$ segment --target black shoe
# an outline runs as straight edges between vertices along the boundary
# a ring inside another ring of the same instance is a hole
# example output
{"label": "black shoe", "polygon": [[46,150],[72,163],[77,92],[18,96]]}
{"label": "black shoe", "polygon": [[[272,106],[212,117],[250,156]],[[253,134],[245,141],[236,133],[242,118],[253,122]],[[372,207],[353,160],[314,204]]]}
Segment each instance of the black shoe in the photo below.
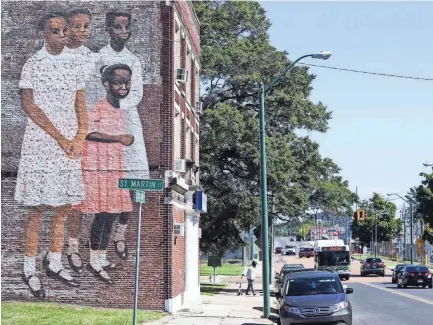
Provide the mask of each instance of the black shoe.
{"label": "black shoe", "polygon": [[[128,256],[128,248],[125,240],[120,240],[118,241],[114,241],[115,249],[118,256],[123,260],[127,260]],[[124,249],[119,249],[122,248]]]}
{"label": "black shoe", "polygon": [[109,270],[115,270],[117,267],[117,265],[113,263],[109,262],[109,264],[105,266],[102,266],[102,269],[106,271]]}
{"label": "black shoe", "polygon": [[113,285],[114,283],[114,281],[110,279],[104,278],[101,274],[102,271],[105,271],[102,269],[98,271],[97,270],[93,268],[93,266],[89,263],[86,268],[87,268],[88,271],[94,275],[100,280],[110,285]]}
{"label": "black shoe", "polygon": [[77,253],[67,254],[68,262],[72,270],[79,274],[83,273],[83,265],[81,257],[79,253]]}
{"label": "black shoe", "polygon": [[24,281],[27,285],[34,296],[35,297],[40,299],[44,299],[46,296],[45,290],[44,290],[42,281],[40,280],[38,276],[34,275],[29,275],[31,276],[27,277],[23,273],[22,277]]}
{"label": "black shoe", "polygon": [[46,272],[47,276],[51,277],[62,282],[67,285],[73,287],[80,287],[80,285],[75,279],[69,280],[62,276],[62,272],[67,272],[67,270],[65,269],[61,269],[57,272],[55,272],[49,268],[49,265],[46,270]]}

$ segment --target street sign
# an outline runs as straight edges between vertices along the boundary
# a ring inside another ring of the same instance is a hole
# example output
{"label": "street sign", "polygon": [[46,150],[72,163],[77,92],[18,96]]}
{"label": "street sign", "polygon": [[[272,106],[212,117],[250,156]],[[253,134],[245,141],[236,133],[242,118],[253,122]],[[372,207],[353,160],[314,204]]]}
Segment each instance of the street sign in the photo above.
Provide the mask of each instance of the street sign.
{"label": "street sign", "polygon": [[164,188],[164,181],[161,179],[130,179],[122,178],[118,180],[118,188],[123,189],[139,191],[162,191]]}
{"label": "street sign", "polygon": [[135,191],[136,198],[136,202],[141,203],[145,203],[145,192],[143,191]]}

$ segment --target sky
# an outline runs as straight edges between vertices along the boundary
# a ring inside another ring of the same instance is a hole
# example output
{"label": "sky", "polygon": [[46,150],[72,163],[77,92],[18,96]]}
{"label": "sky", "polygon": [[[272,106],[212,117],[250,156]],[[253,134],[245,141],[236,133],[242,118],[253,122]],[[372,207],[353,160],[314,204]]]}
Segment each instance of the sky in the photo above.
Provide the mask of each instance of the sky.
{"label": "sky", "polygon": [[[334,115],[325,134],[314,132],[310,136],[319,143],[321,155],[331,158],[342,168],[341,174],[349,183],[350,188],[354,193],[357,186],[360,199],[370,198],[374,191],[383,195],[390,192],[404,195],[410,187],[421,184],[420,172],[432,170],[423,166],[423,162],[433,163],[433,81],[426,81],[386,77],[311,67],[310,72],[316,75],[313,85],[314,89],[311,96],[313,102],[322,101]],[[327,50],[332,52],[332,57],[326,61],[306,58],[301,62],[350,69],[416,77],[433,78],[433,2],[363,2],[261,1],[272,24],[269,32],[272,44],[278,49],[287,51],[292,61],[303,55]],[[404,202],[396,199],[397,206],[401,207]]]}

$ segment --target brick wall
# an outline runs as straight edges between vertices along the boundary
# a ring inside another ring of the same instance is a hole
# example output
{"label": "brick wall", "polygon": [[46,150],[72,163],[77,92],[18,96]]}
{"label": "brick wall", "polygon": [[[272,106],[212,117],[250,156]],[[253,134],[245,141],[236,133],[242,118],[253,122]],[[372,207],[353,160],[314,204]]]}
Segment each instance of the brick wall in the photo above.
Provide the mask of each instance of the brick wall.
{"label": "brick wall", "polygon": [[[173,7],[161,2],[131,1],[9,1],[2,2],[2,149],[2,300],[35,300],[22,280],[25,227],[29,209],[17,203],[14,199],[17,172],[21,151],[21,145],[27,120],[25,113],[21,110],[18,85],[22,68],[28,58],[41,49],[42,43],[36,30],[37,22],[45,13],[55,11],[67,11],[73,8],[88,8],[92,14],[92,35],[85,45],[95,53],[109,43],[109,36],[104,29],[105,13],[112,10],[132,13],[132,35],[125,46],[138,57],[141,63],[144,86],[143,100],[138,108],[143,130],[151,178],[164,178],[164,170],[173,169],[173,130],[174,108],[173,44],[171,40],[174,34]],[[162,192],[151,192],[146,194],[146,202],[143,206],[141,239],[139,307],[162,310],[166,299],[172,298],[184,292],[184,240],[180,236],[175,240],[173,236],[173,222],[184,222],[183,210],[164,203],[164,197],[180,199],[174,190],[166,189]],[[39,247],[36,266],[47,293],[46,300],[84,305],[111,307],[132,307],[133,293],[137,210],[135,206],[128,226],[126,236],[130,255],[127,261],[118,260],[111,242],[108,251],[109,259],[118,263],[119,269],[109,272],[115,284],[111,286],[105,284],[86,271],[80,275],[70,272],[82,285],[78,288],[70,288],[46,276],[41,267],[41,261],[48,247],[52,208],[43,218],[40,232]],[[88,234],[93,215],[82,215],[79,249],[85,265],[89,261]],[[68,266],[65,252],[67,248],[68,232],[66,224],[65,243],[62,256],[63,266]],[[194,17],[189,5],[182,12]],[[192,25],[197,34],[198,26]]]}

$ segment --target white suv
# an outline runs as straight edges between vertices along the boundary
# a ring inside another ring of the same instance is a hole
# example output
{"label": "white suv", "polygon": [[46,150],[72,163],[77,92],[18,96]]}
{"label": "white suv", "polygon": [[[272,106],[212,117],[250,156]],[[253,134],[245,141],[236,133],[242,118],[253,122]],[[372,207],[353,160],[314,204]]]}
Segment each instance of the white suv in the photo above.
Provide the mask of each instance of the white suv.
{"label": "white suv", "polygon": [[287,245],[285,246],[284,255],[296,255],[296,247],[292,245]]}

